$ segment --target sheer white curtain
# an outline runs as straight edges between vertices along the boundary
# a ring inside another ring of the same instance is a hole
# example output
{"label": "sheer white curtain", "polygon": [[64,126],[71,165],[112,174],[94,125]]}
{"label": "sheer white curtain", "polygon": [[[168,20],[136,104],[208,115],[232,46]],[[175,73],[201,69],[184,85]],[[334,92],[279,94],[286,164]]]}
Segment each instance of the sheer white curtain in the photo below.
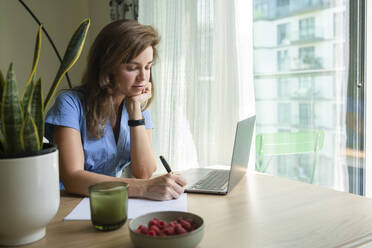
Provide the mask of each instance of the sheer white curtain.
{"label": "sheer white curtain", "polygon": [[[156,155],[162,154],[167,158],[174,169],[182,169],[213,164],[230,164],[231,155],[236,125],[238,120],[247,116],[254,111],[254,105],[247,106],[254,101],[252,80],[248,80],[249,75],[238,72],[242,70],[250,71],[251,63],[246,64],[244,68],[237,67],[239,61],[251,61],[247,58],[238,60],[239,56],[243,57],[248,50],[239,51],[237,45],[246,37],[236,32],[235,1],[191,0],[178,1],[170,0],[139,0],[139,23],[152,25],[157,29],[161,37],[161,42],[159,48],[159,59],[153,70],[155,89],[155,99],[150,109],[155,128],[153,132],[153,142]],[[249,10],[245,18],[252,19]]]}
{"label": "sheer white curtain", "polygon": [[[343,21],[339,23],[335,23],[335,29],[337,29],[335,36],[342,37],[340,42],[342,45],[338,47],[339,50],[334,53],[336,58],[334,63],[336,68],[335,79],[336,85],[335,83],[336,91],[336,101],[342,104],[335,104],[336,112],[336,123],[341,123],[335,126],[334,145],[335,143],[334,156],[334,167],[333,174],[329,174],[329,179],[326,185],[337,190],[348,192],[349,190],[349,180],[347,154],[345,156],[345,150],[347,150],[348,145],[347,130],[348,126],[347,119],[348,110],[347,109],[348,102],[347,95],[347,90],[349,82],[349,59],[350,43],[349,38],[350,32],[349,28],[350,20],[349,16],[350,10],[349,1],[341,1],[335,4],[336,7],[344,7]],[[321,179],[321,170],[317,176]],[[322,184],[320,179],[319,182]]]}

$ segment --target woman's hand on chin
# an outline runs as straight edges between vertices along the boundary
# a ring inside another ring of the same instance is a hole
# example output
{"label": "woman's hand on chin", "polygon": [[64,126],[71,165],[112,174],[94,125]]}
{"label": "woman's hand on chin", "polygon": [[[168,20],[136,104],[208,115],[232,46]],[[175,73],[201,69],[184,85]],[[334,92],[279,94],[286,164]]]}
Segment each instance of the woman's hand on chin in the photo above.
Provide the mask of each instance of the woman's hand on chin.
{"label": "woman's hand on chin", "polygon": [[142,114],[141,113],[149,98],[150,99],[152,95],[151,87],[151,83],[149,82],[140,94],[127,97],[126,105],[127,109],[130,119],[136,120],[142,118]]}
{"label": "woman's hand on chin", "polygon": [[140,103],[140,104],[142,108],[151,97],[152,95],[152,86],[151,82],[148,82],[140,94],[131,96],[128,97],[128,101],[130,101]]}

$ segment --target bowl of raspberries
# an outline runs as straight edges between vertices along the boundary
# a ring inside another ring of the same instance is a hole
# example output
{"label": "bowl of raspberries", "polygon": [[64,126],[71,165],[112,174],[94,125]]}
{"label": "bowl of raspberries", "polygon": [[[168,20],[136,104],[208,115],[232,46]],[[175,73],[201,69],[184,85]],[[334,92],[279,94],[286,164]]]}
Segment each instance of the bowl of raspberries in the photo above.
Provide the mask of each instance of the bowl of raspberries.
{"label": "bowl of raspberries", "polygon": [[130,238],[136,247],[145,248],[192,248],[196,247],[203,238],[204,230],[204,222],[201,217],[193,213],[176,211],[163,211],[161,212],[154,212],[143,215],[131,220],[128,226],[130,231]]}

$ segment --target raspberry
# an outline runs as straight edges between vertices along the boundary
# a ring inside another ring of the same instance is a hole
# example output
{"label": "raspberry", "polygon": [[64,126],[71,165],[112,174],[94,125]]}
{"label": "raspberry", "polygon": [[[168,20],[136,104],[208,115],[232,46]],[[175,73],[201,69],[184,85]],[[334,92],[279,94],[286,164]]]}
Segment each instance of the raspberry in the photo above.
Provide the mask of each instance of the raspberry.
{"label": "raspberry", "polygon": [[188,232],[179,224],[177,224],[175,228],[176,233],[179,234],[183,234]]}
{"label": "raspberry", "polygon": [[176,226],[177,222],[176,221],[172,221],[167,225],[174,228]]}
{"label": "raspberry", "polygon": [[160,221],[156,218],[154,218],[154,219],[149,221],[148,226],[150,226],[154,225],[158,226],[159,222]]}
{"label": "raspberry", "polygon": [[140,225],[134,232],[138,233],[151,236],[161,236],[159,237],[174,235],[184,234],[188,232],[190,232],[198,228],[198,226],[193,219],[189,218],[190,219],[184,219],[180,217],[176,219],[178,220],[171,221],[168,223],[165,221],[155,218],[149,221],[147,226],[145,225]]}
{"label": "raspberry", "polygon": [[181,219],[177,221],[182,225],[183,228],[187,230],[191,230],[191,224],[185,220],[184,219]]}
{"label": "raspberry", "polygon": [[198,228],[198,225],[195,223],[194,222],[191,226],[190,230],[192,230],[190,231],[194,230]]}
{"label": "raspberry", "polygon": [[141,228],[141,233],[144,234],[148,234],[148,228],[144,226]]}
{"label": "raspberry", "polygon": [[137,230],[140,230],[144,227],[146,226],[141,225],[139,226],[138,226]]}
{"label": "raspberry", "polygon": [[174,235],[175,233],[175,229],[173,227],[169,227],[168,225],[168,227],[164,229],[164,234],[169,235]]}
{"label": "raspberry", "polygon": [[158,227],[161,229],[165,229],[164,228],[166,224],[164,221],[160,220],[158,223]]}
{"label": "raspberry", "polygon": [[194,224],[194,220],[190,218],[189,218],[185,220],[191,224],[191,225]]}
{"label": "raspberry", "polygon": [[151,227],[150,225],[150,230],[155,231],[156,234],[160,234],[160,230],[158,226],[156,225],[152,225]]}

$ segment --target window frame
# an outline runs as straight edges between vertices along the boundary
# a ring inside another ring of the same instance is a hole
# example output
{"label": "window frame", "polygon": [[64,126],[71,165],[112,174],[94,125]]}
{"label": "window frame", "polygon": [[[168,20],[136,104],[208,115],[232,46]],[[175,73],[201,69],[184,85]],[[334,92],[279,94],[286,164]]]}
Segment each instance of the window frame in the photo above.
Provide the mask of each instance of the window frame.
{"label": "window frame", "polygon": [[[366,135],[367,126],[366,123],[366,101],[365,80],[366,76],[365,68],[366,58],[365,54],[366,48],[366,24],[366,0],[349,0],[349,66],[348,85],[353,86],[351,89],[357,101],[350,103],[356,106],[352,106],[355,116],[354,120],[346,124],[353,126],[359,132],[363,131],[363,136],[356,135],[353,138],[353,149],[354,168],[361,168],[357,173],[362,173],[362,175],[358,175],[353,178],[355,185],[360,185],[359,178],[362,178],[362,189],[356,187],[353,193],[363,195],[372,194],[371,190],[367,190],[368,187],[372,188],[367,179],[368,178],[372,178],[372,172],[366,169],[367,160]],[[371,173],[368,176],[367,173]]]}

